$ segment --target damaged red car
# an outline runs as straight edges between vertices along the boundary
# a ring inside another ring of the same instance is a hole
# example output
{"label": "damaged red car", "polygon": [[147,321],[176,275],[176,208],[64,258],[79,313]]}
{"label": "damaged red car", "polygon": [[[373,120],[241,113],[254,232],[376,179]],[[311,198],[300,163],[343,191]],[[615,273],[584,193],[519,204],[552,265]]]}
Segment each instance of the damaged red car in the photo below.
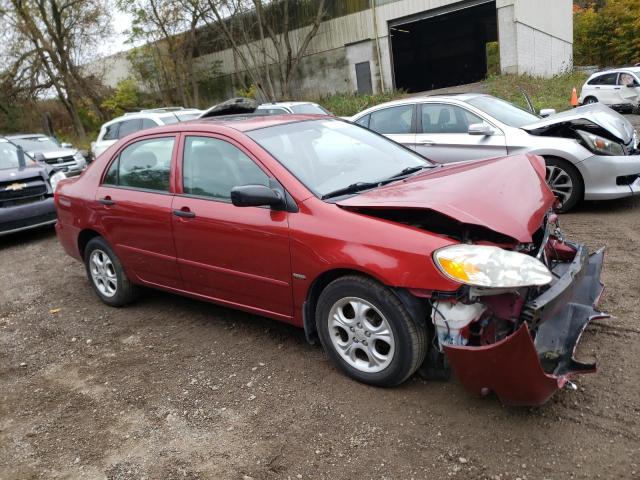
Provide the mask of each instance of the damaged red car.
{"label": "damaged red car", "polygon": [[494,392],[505,404],[535,405],[544,403],[575,374],[595,371],[595,365],[577,362],[573,352],[588,321],[603,314],[596,309],[603,288],[600,279],[603,251],[590,254],[585,246],[564,239],[553,211],[554,197],[545,182],[545,164],[540,157],[523,155],[448,166],[433,165],[410,150],[364,128],[330,117],[290,115],[269,117],[242,115],[201,120],[146,130],[119,141],[96,160],[82,176],[61,181],[56,193],[58,239],[69,254],[84,262],[89,280],[98,297],[111,306],[122,306],[137,298],[140,286],[151,287],[251,312],[303,327],[309,342],[320,341],[331,360],[352,378],[375,386],[398,386],[417,371],[428,377],[444,377],[449,368],[466,388],[479,396]]}

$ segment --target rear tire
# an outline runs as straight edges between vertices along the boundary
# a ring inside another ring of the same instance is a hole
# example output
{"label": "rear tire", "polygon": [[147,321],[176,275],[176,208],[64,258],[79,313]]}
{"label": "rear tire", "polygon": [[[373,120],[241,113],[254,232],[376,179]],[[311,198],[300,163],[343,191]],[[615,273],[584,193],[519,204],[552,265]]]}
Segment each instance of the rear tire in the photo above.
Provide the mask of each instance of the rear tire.
{"label": "rear tire", "polygon": [[88,242],[84,251],[84,262],[89,281],[93,289],[101,300],[106,304],[115,307],[121,307],[135,300],[139,295],[139,288],[130,282],[119,260],[107,242],[101,237],[95,237]]}
{"label": "rear tire", "polygon": [[546,167],[546,179],[547,183],[556,197],[560,201],[560,206],[556,207],[557,212],[563,213],[568,211],[575,207],[584,197],[584,183],[580,173],[571,163],[563,159],[555,157],[545,157]]}
{"label": "rear tire", "polygon": [[316,324],[320,340],[328,356],[334,364],[352,378],[360,382],[376,386],[391,387],[402,383],[414,373],[424,360],[427,348],[427,335],[425,327],[417,322],[396,295],[388,288],[369,278],[354,275],[340,278],[329,284],[322,292],[318,300],[316,311]]}
{"label": "rear tire", "polygon": [[599,102],[597,98],[593,96],[587,96],[583,102],[584,105],[594,104]]}

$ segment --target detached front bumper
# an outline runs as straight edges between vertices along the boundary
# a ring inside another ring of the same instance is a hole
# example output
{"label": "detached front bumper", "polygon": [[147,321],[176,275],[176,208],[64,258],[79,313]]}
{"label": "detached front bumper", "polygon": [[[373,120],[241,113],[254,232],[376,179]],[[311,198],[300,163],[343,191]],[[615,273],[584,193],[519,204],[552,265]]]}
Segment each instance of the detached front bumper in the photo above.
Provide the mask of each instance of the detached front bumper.
{"label": "detached front bumper", "polygon": [[597,369],[595,364],[585,364],[574,359],[577,344],[588,322],[595,318],[609,317],[596,309],[604,287],[600,280],[604,253],[602,249],[590,255],[585,246],[577,245],[575,257],[572,262],[560,263],[552,271],[558,278],[547,291],[525,305],[522,312],[522,325],[511,335],[494,344],[476,347],[445,345],[444,350],[454,372],[462,384],[473,393],[484,395],[494,392],[504,404],[511,405],[530,406],[543,404],[575,374],[593,372]]}

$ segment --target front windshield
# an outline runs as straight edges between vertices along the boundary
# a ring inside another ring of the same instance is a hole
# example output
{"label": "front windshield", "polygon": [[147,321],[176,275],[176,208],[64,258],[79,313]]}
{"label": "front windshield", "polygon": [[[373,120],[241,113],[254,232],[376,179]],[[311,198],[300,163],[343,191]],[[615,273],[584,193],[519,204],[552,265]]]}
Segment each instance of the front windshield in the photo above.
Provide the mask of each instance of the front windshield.
{"label": "front windshield", "polygon": [[290,171],[308,188],[319,197],[357,183],[371,183],[383,181],[401,173],[405,169],[430,167],[432,164],[422,157],[388,139],[356,125],[333,119],[321,119],[309,121],[283,124],[247,132],[250,137],[258,143]]}
{"label": "front windshield", "polygon": [[293,113],[298,114],[319,114],[324,115],[331,114],[327,110],[316,104],[303,104],[299,105],[294,105],[290,107]]}
{"label": "front windshield", "polygon": [[21,146],[25,151],[30,152],[41,152],[54,150],[58,150],[62,147],[54,140],[49,137],[41,136],[34,136],[32,137],[27,137],[13,138],[12,141],[16,144]]}
{"label": "front windshield", "polygon": [[501,122],[507,125],[518,128],[531,124],[540,120],[537,116],[506,101],[494,97],[486,96],[479,96],[466,101],[471,105],[486,113]]}

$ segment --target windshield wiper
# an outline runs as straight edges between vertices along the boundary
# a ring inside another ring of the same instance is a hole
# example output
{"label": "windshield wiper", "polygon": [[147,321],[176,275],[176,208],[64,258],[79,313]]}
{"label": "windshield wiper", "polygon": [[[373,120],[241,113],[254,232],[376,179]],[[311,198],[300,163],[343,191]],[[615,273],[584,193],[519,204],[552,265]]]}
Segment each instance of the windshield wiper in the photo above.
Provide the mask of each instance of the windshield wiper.
{"label": "windshield wiper", "polygon": [[385,180],[391,180],[396,179],[416,173],[420,171],[428,168],[432,168],[434,166],[428,165],[422,165],[420,166],[408,167],[404,169],[400,172],[392,176]]}
{"label": "windshield wiper", "polygon": [[379,186],[385,182],[358,182],[345,187],[341,188],[323,195],[321,197],[322,200],[328,199],[330,198],[348,194],[355,193],[372,188]]}

